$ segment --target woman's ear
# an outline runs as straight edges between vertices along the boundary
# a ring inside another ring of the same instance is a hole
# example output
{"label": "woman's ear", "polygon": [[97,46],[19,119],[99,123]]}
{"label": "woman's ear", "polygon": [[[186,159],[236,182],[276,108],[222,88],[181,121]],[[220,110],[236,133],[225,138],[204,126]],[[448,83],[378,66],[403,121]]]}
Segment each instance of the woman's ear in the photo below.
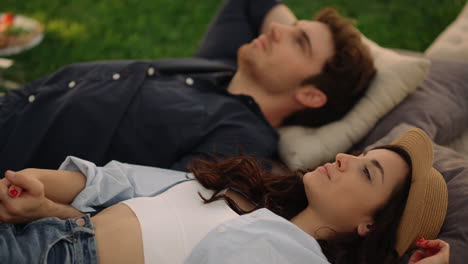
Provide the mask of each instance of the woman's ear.
{"label": "woman's ear", "polygon": [[325,105],[327,101],[327,97],[324,92],[323,92],[314,86],[312,85],[308,85],[302,87],[298,89],[295,96],[297,101],[304,106],[308,108],[319,108]]}
{"label": "woman's ear", "polygon": [[361,236],[366,236],[374,227],[374,223],[372,222],[362,222],[364,223],[359,224],[357,228],[358,235]]}

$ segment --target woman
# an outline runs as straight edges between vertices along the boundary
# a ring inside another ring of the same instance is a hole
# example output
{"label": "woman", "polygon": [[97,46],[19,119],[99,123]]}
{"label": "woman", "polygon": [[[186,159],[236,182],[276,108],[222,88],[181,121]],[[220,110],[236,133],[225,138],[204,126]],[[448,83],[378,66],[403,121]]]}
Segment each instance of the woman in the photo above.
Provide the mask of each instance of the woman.
{"label": "woman", "polygon": [[[103,168],[98,168],[91,163],[70,156],[61,167],[64,171],[26,170],[18,173],[8,172],[0,187],[0,220],[11,223],[31,223],[20,227],[10,224],[0,224],[0,249],[2,260],[17,263],[29,261],[69,263],[76,259],[88,263],[230,263],[238,262],[267,263],[273,262],[286,263],[394,263],[411,247],[417,246],[424,249],[413,254],[410,263],[448,263],[449,246],[441,240],[425,240],[421,237],[432,239],[437,235],[444,219],[447,205],[447,189],[442,176],[432,168],[432,144],[423,130],[415,129],[408,132],[390,145],[373,149],[357,157],[339,153],[333,165],[329,163],[299,177],[295,174],[280,176],[269,175],[251,158],[233,158],[215,162],[200,161],[192,167],[193,174],[111,162]],[[82,212],[92,212],[107,207],[92,217]],[[52,216],[73,219],[44,218]]]}

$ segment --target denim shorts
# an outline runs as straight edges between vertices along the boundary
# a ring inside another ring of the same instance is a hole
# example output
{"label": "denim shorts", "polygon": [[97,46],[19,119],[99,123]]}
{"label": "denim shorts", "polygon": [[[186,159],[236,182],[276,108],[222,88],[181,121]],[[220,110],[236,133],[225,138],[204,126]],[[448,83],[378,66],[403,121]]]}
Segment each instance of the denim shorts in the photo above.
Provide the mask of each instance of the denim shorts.
{"label": "denim shorts", "polygon": [[84,216],[65,220],[57,218],[47,218],[38,220],[25,225],[4,224],[0,224],[0,262],[20,264],[25,263],[77,263],[90,264],[97,263],[97,257],[94,227],[91,222],[89,214]]}

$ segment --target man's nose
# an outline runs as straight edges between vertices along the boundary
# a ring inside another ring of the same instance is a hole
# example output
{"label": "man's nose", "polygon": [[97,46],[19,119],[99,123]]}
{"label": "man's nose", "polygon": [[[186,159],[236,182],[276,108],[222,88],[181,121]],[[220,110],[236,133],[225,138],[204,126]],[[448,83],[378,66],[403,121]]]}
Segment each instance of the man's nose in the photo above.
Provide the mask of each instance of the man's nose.
{"label": "man's nose", "polygon": [[281,32],[285,26],[285,25],[276,22],[272,22],[269,26],[268,34],[267,34],[270,39],[275,42],[280,42]]}

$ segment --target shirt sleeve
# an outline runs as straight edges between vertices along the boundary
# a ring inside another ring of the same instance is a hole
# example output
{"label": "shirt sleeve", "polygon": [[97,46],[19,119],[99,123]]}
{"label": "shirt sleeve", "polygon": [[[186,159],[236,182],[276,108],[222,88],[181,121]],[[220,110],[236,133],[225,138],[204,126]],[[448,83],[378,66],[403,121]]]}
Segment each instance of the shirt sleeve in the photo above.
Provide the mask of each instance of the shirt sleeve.
{"label": "shirt sleeve", "polygon": [[74,157],[69,156],[60,166],[59,170],[78,171],[82,172],[86,177],[86,187],[76,196],[71,205],[82,212],[89,213],[96,212],[103,208],[108,207],[125,200],[138,197],[150,197],[158,195],[173,186],[181,182],[193,179],[193,175],[188,173],[172,170],[158,168],[145,166],[133,165],[112,161],[107,164],[103,167],[97,167],[94,163]]}
{"label": "shirt sleeve", "polygon": [[237,52],[240,46],[249,42],[257,36],[266,14],[275,6],[283,2],[279,0],[225,0],[210,24],[206,32],[199,48],[195,55],[203,58],[221,60],[232,65],[237,65]]}
{"label": "shirt sleeve", "polygon": [[279,0],[258,0],[254,1],[249,1],[248,11],[248,15],[249,19],[253,26],[256,31],[257,36],[258,35],[264,19],[266,14],[274,7],[279,4],[283,4],[283,1]]}

